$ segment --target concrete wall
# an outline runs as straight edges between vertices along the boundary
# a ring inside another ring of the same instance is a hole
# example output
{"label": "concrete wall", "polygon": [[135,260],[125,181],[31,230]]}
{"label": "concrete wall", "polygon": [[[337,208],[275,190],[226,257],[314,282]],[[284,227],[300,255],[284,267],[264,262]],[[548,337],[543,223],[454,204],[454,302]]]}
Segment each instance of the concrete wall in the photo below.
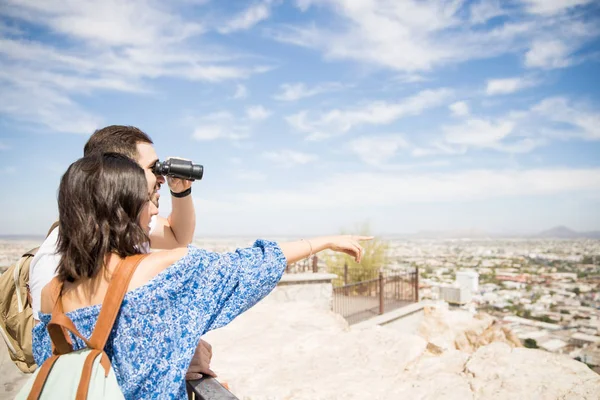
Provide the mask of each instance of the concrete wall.
{"label": "concrete wall", "polygon": [[331,310],[333,289],[332,282],[337,276],[333,274],[321,273],[301,273],[299,274],[285,274],[275,289],[264,301],[272,301],[281,303],[298,301],[311,303],[322,309]]}

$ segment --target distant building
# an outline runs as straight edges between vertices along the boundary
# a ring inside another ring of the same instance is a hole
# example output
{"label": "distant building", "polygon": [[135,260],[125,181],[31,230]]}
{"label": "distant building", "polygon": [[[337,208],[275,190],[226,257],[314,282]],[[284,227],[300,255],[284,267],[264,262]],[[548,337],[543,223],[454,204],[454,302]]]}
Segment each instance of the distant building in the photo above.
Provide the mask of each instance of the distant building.
{"label": "distant building", "polygon": [[549,340],[544,342],[540,344],[539,343],[539,347],[549,352],[558,353],[560,353],[567,345],[567,343],[559,339],[551,339]]}
{"label": "distant building", "polygon": [[473,293],[477,293],[479,290],[479,275],[476,271],[467,270],[465,271],[460,271],[456,272],[456,284],[461,287],[465,287],[469,289]]}
{"label": "distant building", "polygon": [[574,334],[571,337],[571,343],[578,346],[584,346],[590,344],[600,344],[600,336],[590,335],[584,334],[579,332]]}
{"label": "distant building", "polygon": [[455,284],[451,285],[440,285],[439,290],[440,299],[445,301],[450,304],[461,305],[466,304],[470,302],[472,297],[470,289],[466,287],[462,287]]}

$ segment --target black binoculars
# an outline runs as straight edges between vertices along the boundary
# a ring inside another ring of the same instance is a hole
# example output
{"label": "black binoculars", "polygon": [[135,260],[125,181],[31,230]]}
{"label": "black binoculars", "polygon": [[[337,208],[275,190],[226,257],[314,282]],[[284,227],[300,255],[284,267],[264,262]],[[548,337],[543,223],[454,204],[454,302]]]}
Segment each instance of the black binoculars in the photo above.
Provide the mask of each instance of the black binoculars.
{"label": "black binoculars", "polygon": [[162,162],[157,161],[153,167],[153,173],[156,175],[162,175],[194,181],[195,180],[201,180],[203,176],[203,166],[198,164],[193,164],[191,161],[172,158]]}

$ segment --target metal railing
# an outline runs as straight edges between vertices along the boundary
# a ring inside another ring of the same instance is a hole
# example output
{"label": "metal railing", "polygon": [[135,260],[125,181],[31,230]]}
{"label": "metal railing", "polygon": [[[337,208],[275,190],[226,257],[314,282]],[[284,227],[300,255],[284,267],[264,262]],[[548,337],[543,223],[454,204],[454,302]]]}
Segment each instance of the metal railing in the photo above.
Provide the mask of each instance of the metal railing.
{"label": "metal railing", "polygon": [[354,283],[344,284],[333,288],[333,311],[340,314],[347,320],[349,324],[353,324],[418,301],[419,297],[418,288],[418,268],[404,270],[379,272],[376,278],[366,280]]}
{"label": "metal railing", "polygon": [[221,384],[217,379],[208,376],[197,380],[187,381],[188,399],[195,400],[240,400]]}
{"label": "metal railing", "polygon": [[307,258],[292,264],[288,265],[285,272],[288,273],[303,273],[307,272],[318,273],[319,271],[319,258],[315,255],[311,259]]}

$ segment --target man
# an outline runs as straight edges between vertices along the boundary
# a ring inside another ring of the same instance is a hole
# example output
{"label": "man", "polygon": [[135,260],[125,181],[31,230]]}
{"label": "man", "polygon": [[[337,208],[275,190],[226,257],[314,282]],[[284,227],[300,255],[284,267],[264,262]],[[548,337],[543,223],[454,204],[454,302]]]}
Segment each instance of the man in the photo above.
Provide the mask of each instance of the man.
{"label": "man", "polygon": [[[114,152],[126,155],[135,160],[144,170],[148,184],[149,193],[152,193],[151,200],[158,207],[160,196],[159,192],[161,185],[165,183],[165,178],[154,174],[153,167],[158,159],[153,143],[149,136],[138,128],[127,126],[117,126],[113,125],[97,130],[89,139],[84,148],[84,156],[96,153]],[[149,245],[150,249],[169,249],[186,246],[192,241],[195,228],[195,211],[192,198],[187,189],[191,189],[191,181],[168,177],[168,183],[172,196],[172,211],[168,218],[157,216],[153,218],[150,224]],[[58,236],[58,228],[55,228],[46,239],[31,262],[29,276],[29,287],[32,300],[32,308],[34,320],[39,320],[38,314],[40,310],[41,292],[44,286],[55,276],[60,257],[56,252],[56,243]],[[203,373],[215,377],[214,372],[210,370],[209,365],[212,354],[211,346],[201,339],[186,375],[186,379],[199,379]]]}

